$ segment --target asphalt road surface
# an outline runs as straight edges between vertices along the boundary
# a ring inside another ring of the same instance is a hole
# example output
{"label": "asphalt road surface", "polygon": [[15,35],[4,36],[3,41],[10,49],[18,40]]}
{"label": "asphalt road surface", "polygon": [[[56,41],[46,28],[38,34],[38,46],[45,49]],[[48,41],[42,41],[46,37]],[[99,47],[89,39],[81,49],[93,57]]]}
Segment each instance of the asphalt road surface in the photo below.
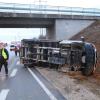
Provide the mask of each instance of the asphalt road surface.
{"label": "asphalt road surface", "polygon": [[66,100],[60,93],[57,89],[53,87],[52,83],[48,82],[35,68],[25,68],[21,63],[20,65],[19,57],[16,57],[14,54],[14,52],[10,52],[9,50],[10,55],[9,64],[8,69],[9,67],[9,73],[8,77],[5,76],[5,72],[4,67],[2,69],[0,73],[0,100]]}

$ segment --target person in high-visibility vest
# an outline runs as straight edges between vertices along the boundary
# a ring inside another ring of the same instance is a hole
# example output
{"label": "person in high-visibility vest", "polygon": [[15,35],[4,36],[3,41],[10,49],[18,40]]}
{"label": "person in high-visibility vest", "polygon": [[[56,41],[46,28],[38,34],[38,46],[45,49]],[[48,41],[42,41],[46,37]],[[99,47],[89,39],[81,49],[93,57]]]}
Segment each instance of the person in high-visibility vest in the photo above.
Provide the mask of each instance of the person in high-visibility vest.
{"label": "person in high-visibility vest", "polygon": [[9,54],[7,49],[5,48],[4,47],[3,43],[0,43],[0,71],[1,73],[1,69],[4,64],[5,69],[5,73],[7,77],[8,75],[8,64]]}

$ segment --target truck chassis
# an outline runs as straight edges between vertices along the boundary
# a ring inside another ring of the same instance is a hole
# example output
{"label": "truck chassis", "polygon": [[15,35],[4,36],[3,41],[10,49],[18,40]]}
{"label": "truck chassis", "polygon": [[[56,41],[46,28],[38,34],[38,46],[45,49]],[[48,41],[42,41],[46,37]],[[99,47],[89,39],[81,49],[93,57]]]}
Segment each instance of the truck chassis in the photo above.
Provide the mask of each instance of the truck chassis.
{"label": "truck chassis", "polygon": [[36,39],[38,40],[32,39],[23,39],[21,42],[21,46],[20,59],[24,66],[32,67],[37,66],[47,66],[45,67],[49,66],[51,68],[56,68],[57,70],[62,68],[63,66],[64,68],[70,71],[81,71],[83,75],[84,75],[88,76],[93,74],[93,73],[96,68],[96,62],[97,54],[95,46],[91,43],[86,42],[82,41],[74,41],[68,40],[56,41],[46,40],[42,40]]}

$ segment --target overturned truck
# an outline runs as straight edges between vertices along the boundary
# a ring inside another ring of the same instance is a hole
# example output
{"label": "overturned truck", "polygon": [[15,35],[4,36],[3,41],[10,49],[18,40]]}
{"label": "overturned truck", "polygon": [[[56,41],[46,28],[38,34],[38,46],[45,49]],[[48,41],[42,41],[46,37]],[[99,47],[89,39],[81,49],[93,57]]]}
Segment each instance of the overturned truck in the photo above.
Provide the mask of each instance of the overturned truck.
{"label": "overturned truck", "polygon": [[81,71],[83,75],[90,76],[88,75],[92,75],[96,68],[97,53],[96,50],[95,46],[91,43],[86,42],[82,41],[73,41],[69,40],[55,41],[48,40],[30,39],[23,39],[21,42],[21,52],[20,59],[23,64],[28,67],[41,66],[46,66],[51,68],[55,68],[59,70],[60,69],[64,67],[68,70],[71,71]]}

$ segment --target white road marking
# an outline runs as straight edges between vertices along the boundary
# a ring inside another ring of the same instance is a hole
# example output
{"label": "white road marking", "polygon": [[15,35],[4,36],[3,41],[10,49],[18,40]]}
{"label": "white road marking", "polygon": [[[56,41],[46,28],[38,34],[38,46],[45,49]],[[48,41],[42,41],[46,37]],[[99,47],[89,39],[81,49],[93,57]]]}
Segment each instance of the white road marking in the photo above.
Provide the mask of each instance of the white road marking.
{"label": "white road marking", "polygon": [[52,100],[57,100],[57,99],[50,91],[49,89],[48,91],[48,89],[39,79],[35,74],[35,72],[34,74],[30,68],[28,68],[28,70],[35,79],[39,84],[46,93],[50,98]]}
{"label": "white road marking", "polygon": [[0,93],[0,100],[6,100],[6,98],[8,94],[8,92],[11,90],[7,89],[3,89]]}
{"label": "white road marking", "polygon": [[16,65],[19,65],[20,63],[20,61],[17,61]]}
{"label": "white road marking", "polygon": [[17,71],[17,69],[13,69],[12,74],[11,72],[10,77],[14,77],[16,75]]}
{"label": "white road marking", "polygon": [[13,63],[15,59],[14,56],[13,56],[10,62],[11,62],[9,68],[8,69],[9,71],[12,70],[13,66]]}

